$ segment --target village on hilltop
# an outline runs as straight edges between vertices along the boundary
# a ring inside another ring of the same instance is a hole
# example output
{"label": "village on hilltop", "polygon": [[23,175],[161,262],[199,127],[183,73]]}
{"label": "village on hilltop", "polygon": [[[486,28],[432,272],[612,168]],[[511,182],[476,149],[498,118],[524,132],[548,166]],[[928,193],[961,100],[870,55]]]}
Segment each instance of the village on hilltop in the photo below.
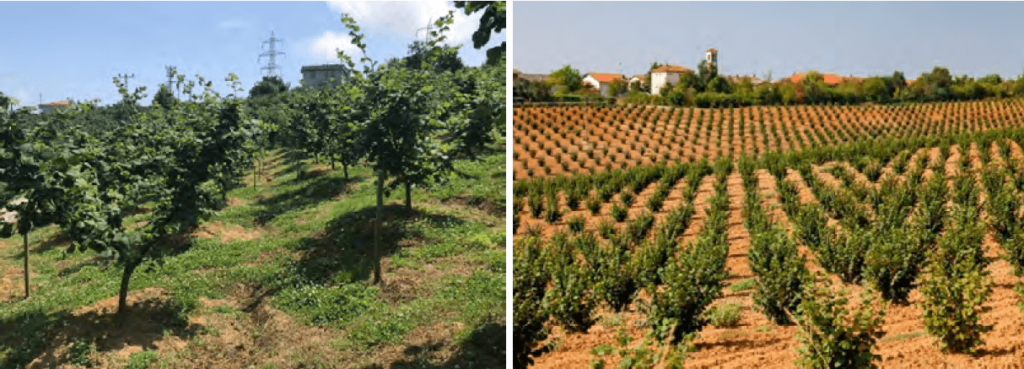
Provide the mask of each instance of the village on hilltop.
{"label": "village on hilltop", "polygon": [[966,76],[953,77],[946,68],[938,67],[921,75],[933,83],[913,89],[914,79],[906,79],[901,71],[896,71],[891,75],[867,77],[823,73],[813,70],[798,73],[773,81],[770,73],[762,78],[754,75],[718,75],[718,49],[709,48],[695,70],[680,65],[653,63],[646,73],[629,76],[621,73],[593,72],[581,73],[569,65],[549,73],[527,73],[513,68],[514,98],[516,102],[574,102],[586,100],[620,101],[645,104],[689,106],[740,106],[781,103],[832,103],[843,104],[869,102],[956,100],[1005,95],[1017,88],[1015,81],[1003,80],[998,74],[976,79]]}

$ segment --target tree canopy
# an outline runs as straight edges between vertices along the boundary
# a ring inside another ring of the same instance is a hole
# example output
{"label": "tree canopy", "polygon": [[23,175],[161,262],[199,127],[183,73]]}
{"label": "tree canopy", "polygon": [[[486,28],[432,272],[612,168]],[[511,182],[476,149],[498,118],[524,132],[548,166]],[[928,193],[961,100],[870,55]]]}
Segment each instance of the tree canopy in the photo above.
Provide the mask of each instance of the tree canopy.
{"label": "tree canopy", "polygon": [[[478,29],[474,33],[472,37],[474,44],[474,48],[479,49],[486,45],[490,41],[491,33],[499,33],[506,27],[505,12],[506,1],[455,1],[455,6],[464,10],[465,14],[469,15],[478,11],[484,10]],[[487,50],[487,64],[494,65],[498,63],[505,53],[506,47],[506,42],[502,42],[500,46],[496,46]]]}
{"label": "tree canopy", "polygon": [[283,81],[280,76],[264,76],[263,79],[250,89],[249,93],[249,97],[252,98],[275,95],[289,91],[290,86]]}

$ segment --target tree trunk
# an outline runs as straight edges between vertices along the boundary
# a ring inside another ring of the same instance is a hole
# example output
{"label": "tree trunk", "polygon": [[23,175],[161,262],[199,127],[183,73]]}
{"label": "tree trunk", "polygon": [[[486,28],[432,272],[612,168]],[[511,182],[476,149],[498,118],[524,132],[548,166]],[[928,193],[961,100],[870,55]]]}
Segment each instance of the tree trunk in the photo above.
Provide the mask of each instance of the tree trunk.
{"label": "tree trunk", "polygon": [[372,256],[374,264],[374,284],[378,284],[382,283],[382,276],[380,255],[379,252],[381,240],[381,230],[383,203],[383,193],[384,171],[378,171],[377,176],[377,193],[376,216],[375,222],[373,255]]}
{"label": "tree trunk", "polygon": [[29,256],[29,245],[28,238],[29,232],[23,233],[24,249],[24,263],[25,295],[25,299],[29,299],[30,295]]}
{"label": "tree trunk", "polygon": [[127,304],[126,299],[127,297],[130,279],[134,271],[138,264],[129,260],[126,265],[123,273],[121,283],[119,295],[117,317],[117,321],[119,325],[123,324],[127,315],[126,306]]}
{"label": "tree trunk", "polygon": [[258,188],[257,187],[257,183],[258,177],[257,177],[259,170],[259,162],[257,158],[254,162],[254,189]]}
{"label": "tree trunk", "polygon": [[406,198],[405,203],[407,210],[411,211],[412,209],[411,194],[411,184],[407,179],[405,182],[405,190]]}
{"label": "tree trunk", "polygon": [[332,171],[336,169],[335,159],[334,155],[331,155],[331,167]]}
{"label": "tree trunk", "polygon": [[348,164],[343,162],[342,165],[343,165],[344,177],[347,181],[349,179],[348,168]]}

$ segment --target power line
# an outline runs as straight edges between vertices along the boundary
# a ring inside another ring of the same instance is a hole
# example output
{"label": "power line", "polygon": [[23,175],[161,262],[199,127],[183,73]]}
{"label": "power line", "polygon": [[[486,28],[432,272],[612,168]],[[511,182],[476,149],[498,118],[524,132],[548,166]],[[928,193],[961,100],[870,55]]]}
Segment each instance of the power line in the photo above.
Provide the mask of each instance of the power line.
{"label": "power line", "polygon": [[263,44],[270,44],[269,51],[266,52],[259,55],[258,62],[265,56],[269,58],[269,61],[266,67],[261,67],[261,70],[267,70],[269,76],[277,75],[276,72],[280,69],[276,62],[276,56],[280,54],[282,55],[286,53],[280,52],[275,50],[275,43],[280,42],[284,40],[275,38],[273,32],[271,38],[267,41],[263,41],[262,45]]}
{"label": "power line", "polygon": [[173,87],[172,80],[173,77],[176,73],[176,67],[172,66],[165,66],[165,67],[167,74],[168,80],[167,84],[167,88],[173,92],[172,85]]}
{"label": "power line", "polygon": [[125,89],[128,90],[128,80],[135,77],[133,72],[133,74],[131,75],[123,74],[117,75],[126,81],[125,82]]}
{"label": "power line", "polygon": [[428,19],[428,23],[426,27],[417,29],[417,37],[420,31],[426,31],[425,34],[424,42],[427,42],[429,37],[431,37],[431,32],[434,28],[433,27],[433,21],[432,21]]}

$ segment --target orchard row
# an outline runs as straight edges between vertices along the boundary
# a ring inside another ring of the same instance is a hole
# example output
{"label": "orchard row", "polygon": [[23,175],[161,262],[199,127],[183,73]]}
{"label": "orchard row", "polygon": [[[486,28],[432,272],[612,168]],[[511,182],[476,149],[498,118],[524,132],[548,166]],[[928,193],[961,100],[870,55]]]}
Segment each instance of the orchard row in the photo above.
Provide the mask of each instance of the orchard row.
{"label": "orchard row", "polygon": [[[521,181],[514,183],[515,364],[518,368],[545,354],[541,343],[554,326],[569,334],[589,331],[601,314],[629,311],[642,315],[650,340],[641,344],[647,354],[620,346],[621,361],[667,364],[680,359],[697,334],[718,318],[712,305],[731,284],[729,274],[752,274],[752,306],[773,324],[799,326],[798,364],[809,367],[866,366],[881,358],[873,353],[886,335],[885,311],[922,311],[906,319],[920,319],[940,351],[955,353],[978,351],[993,326],[982,322],[994,289],[994,279],[1011,276],[993,275],[994,258],[1009,265],[1013,277],[1024,273],[1024,157],[1021,151],[1024,129],[1003,129],[977,133],[864,142],[792,152],[698,161],[669,166],[663,163],[573,176]],[[859,309],[847,310],[847,296],[836,294],[831,283],[864,288]],[[737,236],[750,240],[742,263],[725,260],[736,254]],[[1024,300],[1024,287],[1017,281],[1017,300]],[[729,219],[741,219],[742,229],[732,229]],[[996,245],[986,245],[988,234]]]}
{"label": "orchard row", "polygon": [[744,155],[758,157],[770,152],[784,152],[873,140],[880,137],[893,138],[936,137],[946,135],[1015,127],[1024,121],[1024,99],[1002,99],[994,100],[897,105],[817,106],[766,106],[722,109],[676,108],[645,106],[611,106],[516,107],[513,116],[513,159],[517,180],[574,173],[604,171],[658,163],[694,162],[702,158],[714,159],[724,156],[736,158]]}

